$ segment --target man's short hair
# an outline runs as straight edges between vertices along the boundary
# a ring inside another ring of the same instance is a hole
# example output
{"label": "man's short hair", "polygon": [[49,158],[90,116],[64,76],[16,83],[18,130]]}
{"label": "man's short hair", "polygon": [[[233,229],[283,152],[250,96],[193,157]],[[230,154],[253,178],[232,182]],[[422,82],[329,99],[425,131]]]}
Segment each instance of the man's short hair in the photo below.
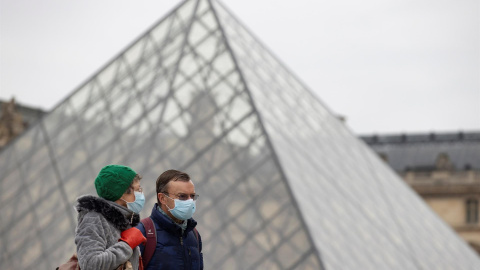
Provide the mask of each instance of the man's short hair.
{"label": "man's short hair", "polygon": [[176,170],[171,169],[164,172],[157,178],[156,183],[157,202],[160,206],[160,203],[158,199],[158,193],[162,193],[166,192],[168,188],[168,184],[173,181],[181,181],[186,182],[190,181],[190,177],[187,173]]}

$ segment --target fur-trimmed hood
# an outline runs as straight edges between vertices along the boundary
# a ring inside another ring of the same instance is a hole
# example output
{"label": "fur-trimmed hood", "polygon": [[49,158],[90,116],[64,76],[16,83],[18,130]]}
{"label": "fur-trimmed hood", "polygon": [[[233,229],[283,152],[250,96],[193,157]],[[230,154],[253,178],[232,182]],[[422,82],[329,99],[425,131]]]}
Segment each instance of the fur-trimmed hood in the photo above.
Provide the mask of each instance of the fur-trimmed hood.
{"label": "fur-trimmed hood", "polygon": [[128,209],[122,206],[110,201],[106,200],[102,198],[90,195],[85,195],[77,199],[76,209],[79,213],[79,215],[92,211],[96,212],[102,215],[109,222],[115,227],[121,231],[126,230],[130,226],[135,227],[139,223],[140,219],[139,215]]}

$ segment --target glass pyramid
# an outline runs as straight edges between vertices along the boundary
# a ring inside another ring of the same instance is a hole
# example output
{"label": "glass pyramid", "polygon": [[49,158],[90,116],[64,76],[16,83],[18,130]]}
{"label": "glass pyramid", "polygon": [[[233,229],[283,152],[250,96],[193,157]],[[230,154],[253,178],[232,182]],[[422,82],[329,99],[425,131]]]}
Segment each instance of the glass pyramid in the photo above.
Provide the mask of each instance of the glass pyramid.
{"label": "glass pyramid", "polygon": [[204,244],[205,269],[480,269],[480,258],[448,227],[361,141],[354,135],[219,2],[206,0],[184,2],[77,89],[39,122],[0,152],[0,228],[2,269],[53,269],[68,258],[75,250],[73,239],[76,224],[75,199],[82,194],[96,194],[92,180],[105,164],[119,163],[130,166],[143,175],[142,183],[148,201],[142,216],[148,215],[155,200],[155,179],[164,170],[172,168],[187,171],[192,177],[200,198],[195,216]]}

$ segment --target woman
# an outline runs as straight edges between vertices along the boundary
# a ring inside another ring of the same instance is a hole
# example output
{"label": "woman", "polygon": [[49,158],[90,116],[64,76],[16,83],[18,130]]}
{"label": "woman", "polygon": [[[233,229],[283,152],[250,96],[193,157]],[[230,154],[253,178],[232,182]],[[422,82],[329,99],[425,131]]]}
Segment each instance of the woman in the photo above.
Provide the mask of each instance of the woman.
{"label": "woman", "polygon": [[78,213],[78,223],[75,234],[75,241],[77,249],[78,262],[81,270],[93,269],[97,270],[126,269],[141,269],[139,245],[147,240],[135,226],[140,222],[139,213],[143,207],[145,199],[140,186],[140,176],[129,167],[121,165],[106,165],[99,173],[95,180],[95,187],[99,197],[88,195],[80,197],[76,206]]}

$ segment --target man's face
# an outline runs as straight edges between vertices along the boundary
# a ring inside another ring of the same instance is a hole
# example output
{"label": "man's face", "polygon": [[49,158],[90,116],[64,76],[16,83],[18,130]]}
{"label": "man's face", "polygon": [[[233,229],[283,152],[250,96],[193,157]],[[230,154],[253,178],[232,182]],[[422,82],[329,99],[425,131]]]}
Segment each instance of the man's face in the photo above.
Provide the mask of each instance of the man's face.
{"label": "man's face", "polygon": [[185,182],[183,181],[172,181],[167,184],[167,189],[166,194],[162,193],[157,194],[159,200],[162,205],[162,210],[177,223],[182,222],[175,217],[167,210],[175,208],[175,199],[183,200],[192,199],[195,197],[195,187],[192,181]]}
{"label": "man's face", "polygon": [[193,182],[191,181],[186,182],[182,181],[170,181],[167,186],[167,194],[160,193],[158,194],[161,204],[168,206],[168,209],[174,209],[175,205],[174,199],[193,199],[195,192],[195,188]]}

